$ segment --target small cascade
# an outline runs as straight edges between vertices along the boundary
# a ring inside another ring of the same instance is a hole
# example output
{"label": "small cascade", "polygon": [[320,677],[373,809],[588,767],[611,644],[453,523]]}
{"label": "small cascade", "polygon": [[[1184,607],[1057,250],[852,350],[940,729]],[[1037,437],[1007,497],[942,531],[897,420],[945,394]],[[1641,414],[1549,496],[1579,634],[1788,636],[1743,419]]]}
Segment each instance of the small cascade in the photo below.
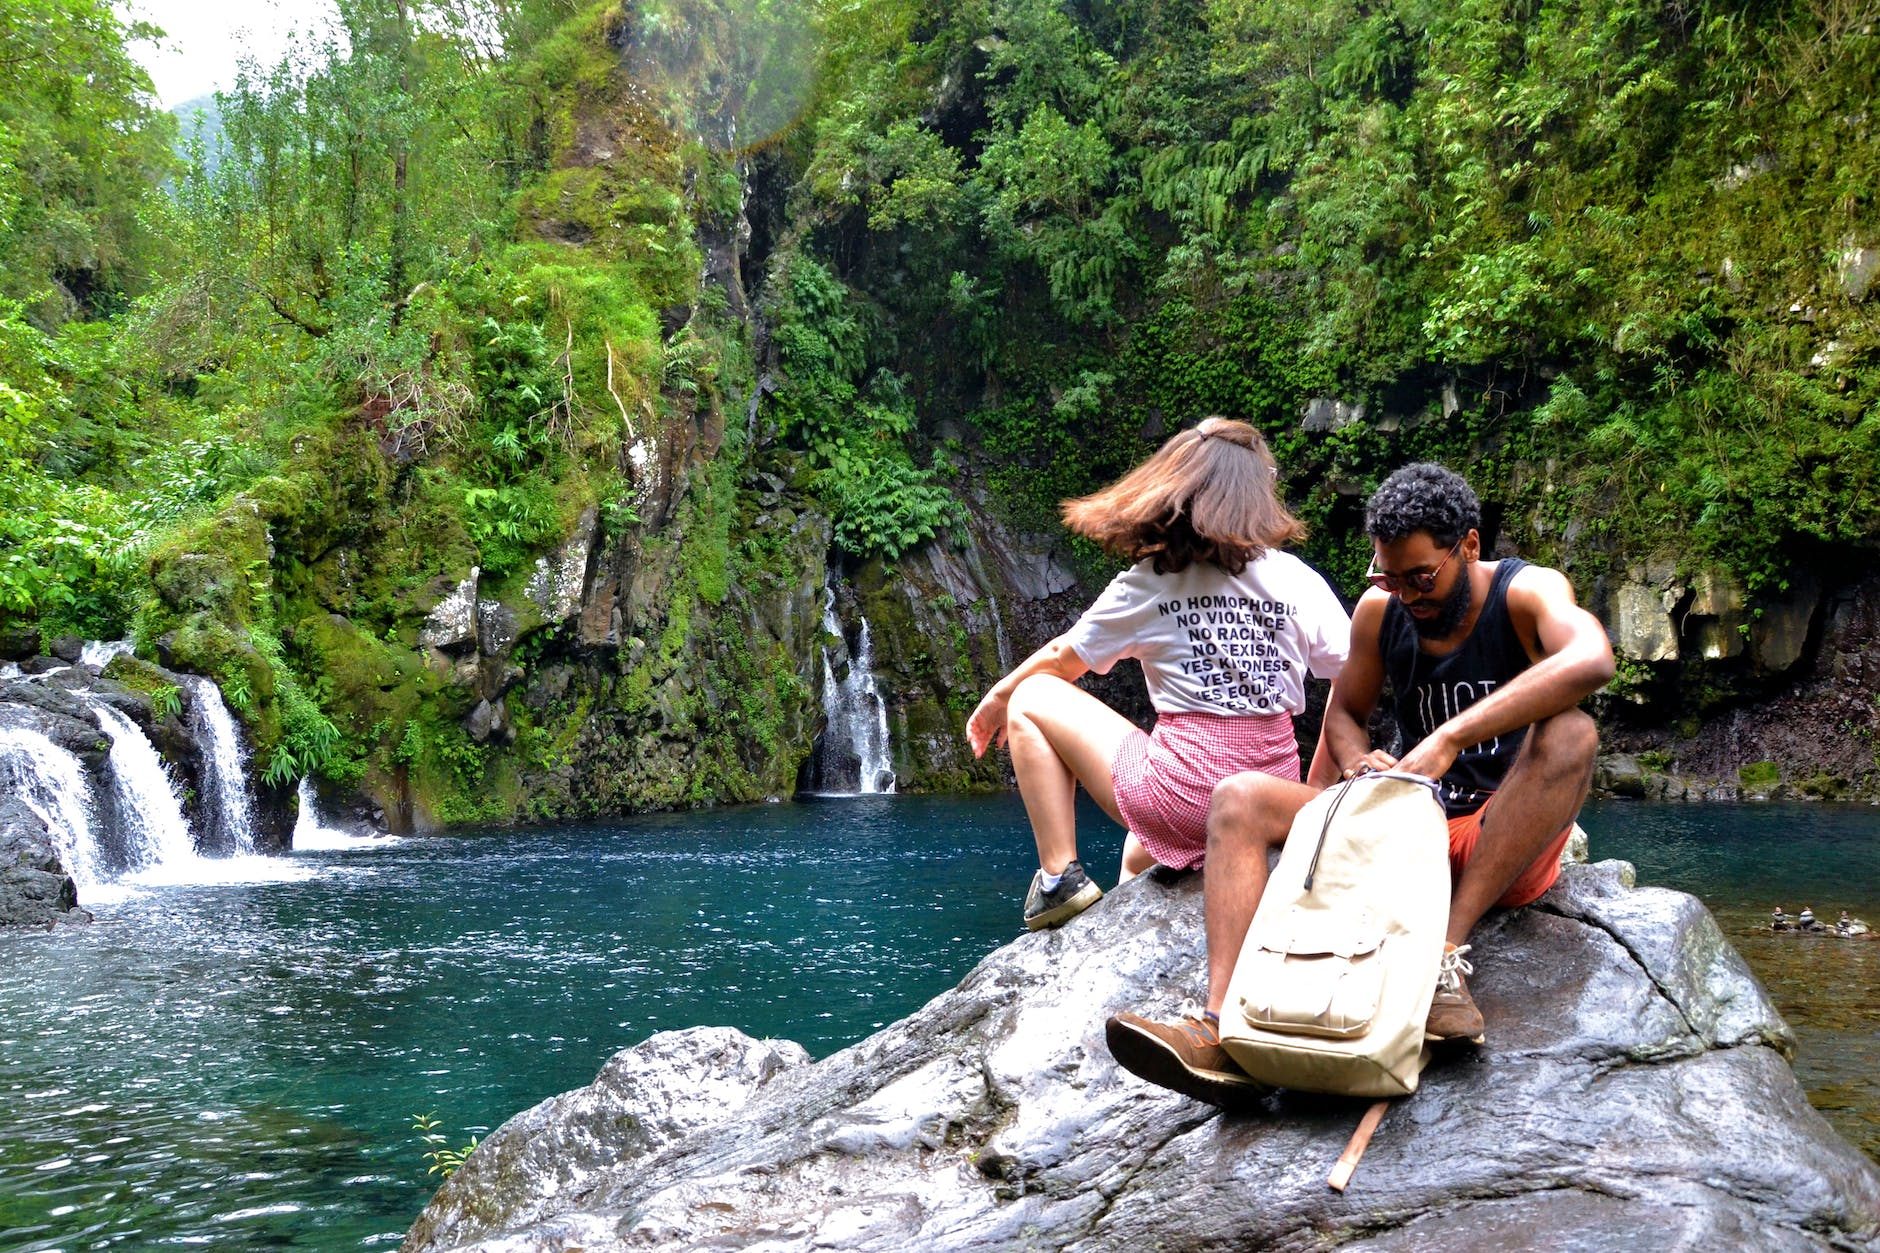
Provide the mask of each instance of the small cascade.
{"label": "small cascade", "polygon": [[[811,764],[808,791],[821,795],[859,795],[893,793],[896,784],[891,762],[887,712],[873,673],[874,656],[870,627],[864,617],[846,677],[838,681],[828,647],[823,649],[825,729]],[[826,633],[840,637],[842,629],[834,607],[834,590],[826,592],[822,626]]]}
{"label": "small cascade", "polygon": [[52,836],[60,859],[82,892],[103,880],[102,857],[97,839],[88,783],[81,760],[34,729],[0,725],[0,789],[17,796],[43,820]]}
{"label": "small cascade", "polygon": [[120,819],[127,870],[134,872],[159,865],[173,867],[198,857],[174,781],[150,741],[136,724],[108,704],[93,702],[92,707],[113,743],[109,760]]}
{"label": "small cascade", "polygon": [[203,749],[203,784],[207,811],[213,815],[219,831],[213,846],[219,851],[246,855],[254,852],[254,823],[247,778],[247,756],[236,725],[216,685],[206,678],[189,677],[193,728]]}
{"label": "small cascade", "polygon": [[310,779],[303,777],[298,786],[298,811],[290,845],[295,853],[346,851],[375,848],[402,843],[401,837],[384,834],[352,834],[326,824],[318,813],[316,792]]}
{"label": "small cascade", "polygon": [[103,670],[116,656],[131,654],[135,645],[130,639],[104,642],[98,641],[88,641],[81,647],[80,662]]}
{"label": "small cascade", "polygon": [[1001,611],[995,596],[989,591],[984,595],[995,641],[996,651],[1002,675],[1011,671],[1015,664],[1012,656],[1009,642],[1004,629]]}

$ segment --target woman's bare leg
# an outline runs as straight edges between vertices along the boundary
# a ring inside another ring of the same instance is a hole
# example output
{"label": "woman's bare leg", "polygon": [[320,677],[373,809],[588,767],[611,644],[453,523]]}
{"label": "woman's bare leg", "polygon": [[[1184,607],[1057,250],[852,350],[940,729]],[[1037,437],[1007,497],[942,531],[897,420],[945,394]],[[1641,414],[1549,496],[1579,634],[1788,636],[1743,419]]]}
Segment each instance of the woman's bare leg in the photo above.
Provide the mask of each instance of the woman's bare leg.
{"label": "woman's bare leg", "polygon": [[1134,833],[1130,832],[1125,838],[1118,881],[1119,885],[1154,867],[1157,863],[1153,855],[1149,853]]}
{"label": "woman's bare leg", "polygon": [[1121,823],[1110,769],[1117,747],[1135,726],[1084,690],[1053,676],[1034,675],[1021,682],[1011,697],[1006,720],[1007,742],[1023,800],[1033,826],[1042,869],[1048,874],[1059,874],[1076,855],[1074,796],[1080,782],[1104,811]]}

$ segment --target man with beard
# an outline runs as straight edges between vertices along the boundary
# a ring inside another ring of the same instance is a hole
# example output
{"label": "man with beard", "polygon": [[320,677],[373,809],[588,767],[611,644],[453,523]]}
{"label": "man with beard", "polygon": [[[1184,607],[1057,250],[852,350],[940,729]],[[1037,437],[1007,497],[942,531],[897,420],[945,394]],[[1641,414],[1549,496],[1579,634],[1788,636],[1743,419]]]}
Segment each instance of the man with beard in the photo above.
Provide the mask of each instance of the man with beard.
{"label": "man with beard", "polygon": [[[1483,1041],[1485,1024],[1466,987],[1468,934],[1489,908],[1528,905],[1552,885],[1575,818],[1588,790],[1597,746],[1597,728],[1577,704],[1612,679],[1612,648],[1599,622],[1577,604],[1564,574],[1514,558],[1481,561],[1480,502],[1459,474],[1424,462],[1391,474],[1368,502],[1365,525],[1375,547],[1369,583],[1353,614],[1350,657],[1329,698],[1317,754],[1304,784],[1251,773],[1231,776],[1216,786],[1209,815],[1205,891],[1209,994],[1203,1013],[1172,1024],[1119,1013],[1107,1025],[1108,1044],[1120,1064],[1145,1079],[1219,1105],[1243,1101],[1255,1088],[1218,1043],[1219,1014],[1233,967],[1267,881],[1269,852],[1285,842],[1294,815],[1318,790],[1368,770],[1397,769],[1438,779],[1449,823],[1453,886],[1442,973],[1426,1026],[1427,1039]],[[1367,727],[1387,681],[1405,753],[1400,759],[1372,745]]]}

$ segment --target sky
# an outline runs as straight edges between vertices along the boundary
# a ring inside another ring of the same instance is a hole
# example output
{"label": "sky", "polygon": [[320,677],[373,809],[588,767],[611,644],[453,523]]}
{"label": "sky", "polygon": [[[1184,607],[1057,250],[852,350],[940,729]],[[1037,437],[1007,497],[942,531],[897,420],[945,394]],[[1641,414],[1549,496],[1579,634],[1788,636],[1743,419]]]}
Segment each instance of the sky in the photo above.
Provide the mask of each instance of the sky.
{"label": "sky", "polygon": [[233,84],[239,61],[247,54],[265,66],[275,62],[286,48],[289,32],[322,26],[334,11],[328,0],[121,0],[117,9],[128,20],[144,20],[164,29],[167,37],[159,43],[133,43],[131,53],[150,73],[160,105],[167,109]]}

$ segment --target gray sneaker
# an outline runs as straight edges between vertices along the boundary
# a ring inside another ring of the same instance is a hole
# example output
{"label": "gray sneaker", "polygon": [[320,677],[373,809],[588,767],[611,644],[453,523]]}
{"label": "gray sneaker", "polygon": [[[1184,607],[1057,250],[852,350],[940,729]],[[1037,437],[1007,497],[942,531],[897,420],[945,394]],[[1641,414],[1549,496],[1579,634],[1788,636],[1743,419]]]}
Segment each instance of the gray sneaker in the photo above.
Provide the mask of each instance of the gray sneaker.
{"label": "gray sneaker", "polygon": [[1025,925],[1032,931],[1057,926],[1084,910],[1102,896],[1101,889],[1089,879],[1078,860],[1072,860],[1067,865],[1056,888],[1048,892],[1042,888],[1043,870],[1035,874],[1028,892],[1024,912]]}

